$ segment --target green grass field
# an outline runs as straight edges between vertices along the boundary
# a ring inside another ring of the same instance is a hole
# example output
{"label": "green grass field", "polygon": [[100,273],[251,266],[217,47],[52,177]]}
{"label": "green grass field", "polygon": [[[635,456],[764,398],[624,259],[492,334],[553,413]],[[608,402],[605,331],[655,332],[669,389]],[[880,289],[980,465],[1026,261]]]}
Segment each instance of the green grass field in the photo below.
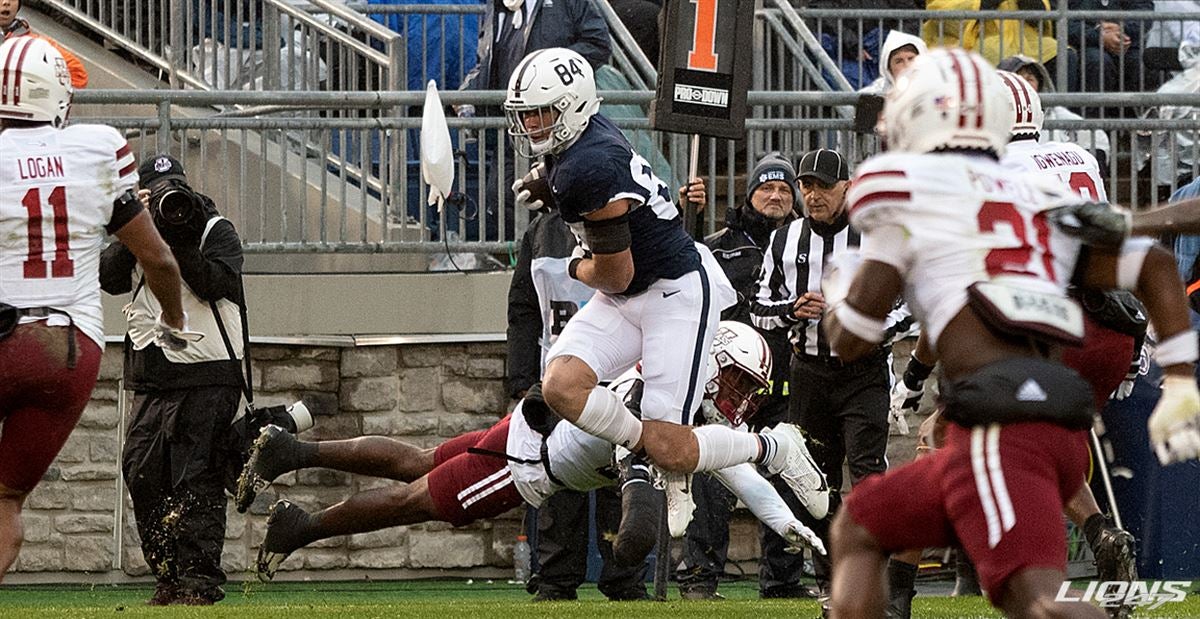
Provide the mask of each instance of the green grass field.
{"label": "green grass field", "polygon": [[[811,600],[758,600],[755,582],[722,583],[720,590],[729,599],[715,602],[683,602],[672,586],[670,602],[607,602],[591,584],[581,589],[579,602],[532,603],[521,586],[479,581],[402,581],[380,582],[229,584],[227,600],[211,608],[180,607],[154,608],[144,605],[152,590],[147,586],[99,586],[77,585],[0,587],[0,617],[7,619],[26,618],[157,617],[306,618],[362,618],[431,617],[439,619],[570,618],[587,619],[657,617],[743,617],[753,619],[776,617],[802,618],[819,616],[818,604]],[[945,618],[1000,617],[980,598],[918,596],[914,603],[914,617]],[[1200,618],[1200,596],[1193,595],[1183,602],[1168,604],[1159,610],[1138,612],[1137,617]]]}

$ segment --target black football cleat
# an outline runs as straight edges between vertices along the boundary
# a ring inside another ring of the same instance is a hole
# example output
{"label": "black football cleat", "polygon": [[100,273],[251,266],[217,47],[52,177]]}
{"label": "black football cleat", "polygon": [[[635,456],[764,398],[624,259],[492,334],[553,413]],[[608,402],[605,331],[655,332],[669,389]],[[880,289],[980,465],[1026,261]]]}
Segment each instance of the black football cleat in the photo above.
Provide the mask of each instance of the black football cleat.
{"label": "black football cleat", "polygon": [[237,481],[237,491],[235,495],[235,508],[240,513],[245,513],[255,499],[258,493],[264,490],[279,476],[296,469],[298,439],[282,427],[275,425],[267,425],[261,431],[252,446],[249,457]]}
{"label": "black football cleat", "polygon": [[634,456],[621,462],[621,489],[622,519],[612,546],[614,561],[618,567],[632,567],[640,565],[657,544],[658,529],[664,507],[664,492],[653,487],[649,465],[640,458]]}
{"label": "black football cleat", "polygon": [[256,572],[259,580],[266,582],[273,579],[279,567],[291,553],[307,544],[309,540],[307,530],[312,517],[300,507],[286,500],[280,500],[273,505],[268,516],[266,533],[256,558]]}

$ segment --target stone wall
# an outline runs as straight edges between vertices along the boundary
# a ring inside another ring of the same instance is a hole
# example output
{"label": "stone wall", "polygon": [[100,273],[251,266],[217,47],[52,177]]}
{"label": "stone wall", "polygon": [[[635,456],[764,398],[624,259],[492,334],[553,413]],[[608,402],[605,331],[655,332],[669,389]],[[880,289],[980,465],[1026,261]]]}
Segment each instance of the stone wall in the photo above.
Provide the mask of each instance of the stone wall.
{"label": "stone wall", "polygon": [[[476,343],[354,347],[254,346],[255,399],[263,406],[304,400],[314,414],[317,425],[303,436],[309,440],[341,439],[368,434],[388,435],[428,448],[464,432],[488,427],[504,414],[508,403],[503,389],[504,343]],[[114,580],[145,577],[149,571],[140,551],[131,505],[120,481],[119,463],[124,423],[120,411],[121,346],[112,344],[105,350],[96,391],[78,426],[39,487],[28,498],[24,518],[26,539],[11,580],[24,582],[70,578]],[[300,551],[283,563],[281,578],[359,576],[364,570],[393,577],[479,573],[511,567],[511,548],[517,534],[523,507],[500,518],[458,530],[439,523],[394,528],[369,534],[325,540]],[[230,504],[223,562],[233,581],[249,578],[270,505],[283,496],[310,510],[326,507],[356,492],[396,482],[329,471],[311,469],[284,476],[260,496],[246,515],[237,514]],[[735,519],[730,556],[735,561],[753,560],[758,555],[756,526],[744,509]],[[898,437],[889,450],[892,464],[907,460],[913,450],[911,437]],[[896,354],[906,360],[908,350]]]}
{"label": "stone wall", "polygon": [[[271,405],[303,399],[315,415],[316,426],[303,436],[311,440],[347,438],[368,434],[385,434],[428,448],[454,435],[491,426],[506,411],[504,344],[475,344],[383,346],[353,348],[268,346],[254,347],[254,383],[257,403]],[[131,505],[118,477],[123,424],[118,400],[122,347],[110,344],[105,351],[97,387],[82,420],[39,487],[29,496],[24,516],[26,540],[13,571],[18,573],[85,572],[119,578],[149,574],[138,543]],[[520,509],[499,519],[456,530],[441,524],[400,527],[370,534],[326,540],[298,552],[284,564],[282,570],[426,570],[430,568],[510,567],[511,547],[520,524]],[[285,497],[309,509],[325,508],[354,492],[396,482],[321,470],[307,470],[287,475],[260,496],[247,515],[238,514],[229,506],[224,563],[233,580],[247,575],[264,532],[266,512],[275,499]]]}

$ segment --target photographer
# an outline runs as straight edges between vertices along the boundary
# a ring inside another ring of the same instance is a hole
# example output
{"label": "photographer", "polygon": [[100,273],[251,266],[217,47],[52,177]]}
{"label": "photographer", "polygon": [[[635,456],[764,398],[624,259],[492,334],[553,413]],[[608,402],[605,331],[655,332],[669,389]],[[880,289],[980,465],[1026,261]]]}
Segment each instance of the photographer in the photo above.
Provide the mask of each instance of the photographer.
{"label": "photographer", "polygon": [[242,257],[241,242],[231,222],[219,216],[211,199],[190,189],[180,161],[163,154],[146,161],[139,167],[140,187],[138,195],[178,263],[184,284],[182,303],[191,327],[206,337],[181,352],[160,348],[154,341],[154,319],[159,313],[159,301],[143,283],[143,273],[129,250],[119,242],[108,247],[101,256],[100,275],[102,289],[111,294],[134,293],[124,312],[127,322],[124,365],[125,388],[134,391],[132,414],[122,460],[123,476],[131,496],[145,560],[150,565],[157,583],[150,605],[182,604],[206,606],[222,599],[226,577],[220,566],[226,521],[224,475],[227,461],[238,456],[231,440],[231,426],[242,394],[243,320],[244,302],[241,279]]}

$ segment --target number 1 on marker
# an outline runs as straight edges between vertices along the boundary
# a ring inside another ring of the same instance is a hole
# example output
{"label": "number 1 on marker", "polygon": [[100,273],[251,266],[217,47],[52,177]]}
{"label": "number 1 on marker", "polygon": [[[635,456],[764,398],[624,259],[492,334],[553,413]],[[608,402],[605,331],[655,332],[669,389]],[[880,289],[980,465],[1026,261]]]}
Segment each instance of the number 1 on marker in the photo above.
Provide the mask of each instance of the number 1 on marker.
{"label": "number 1 on marker", "polygon": [[696,6],[696,17],[694,25],[692,47],[688,55],[688,68],[694,70],[717,71],[718,56],[715,52],[715,29],[718,0],[691,0]]}

